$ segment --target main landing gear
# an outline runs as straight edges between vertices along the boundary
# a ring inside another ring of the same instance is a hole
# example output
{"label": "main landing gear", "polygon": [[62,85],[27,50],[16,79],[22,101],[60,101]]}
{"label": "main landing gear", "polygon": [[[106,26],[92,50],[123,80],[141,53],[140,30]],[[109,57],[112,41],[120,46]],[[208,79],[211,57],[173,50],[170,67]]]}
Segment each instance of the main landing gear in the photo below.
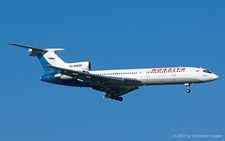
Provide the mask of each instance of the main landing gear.
{"label": "main landing gear", "polygon": [[100,91],[104,92],[105,90],[105,88],[97,86],[92,86],[92,89],[99,91]]}
{"label": "main landing gear", "polygon": [[110,96],[110,98],[116,100],[123,101],[123,98],[121,97],[115,96],[111,95],[113,96]]}
{"label": "main landing gear", "polygon": [[190,87],[190,83],[185,83],[184,85],[187,87],[186,92],[189,93],[191,92]]}
{"label": "main landing gear", "polygon": [[115,93],[113,94],[107,94],[104,96],[102,97],[105,98],[109,98],[113,100],[123,101],[123,98],[119,96],[117,96],[119,95]]}

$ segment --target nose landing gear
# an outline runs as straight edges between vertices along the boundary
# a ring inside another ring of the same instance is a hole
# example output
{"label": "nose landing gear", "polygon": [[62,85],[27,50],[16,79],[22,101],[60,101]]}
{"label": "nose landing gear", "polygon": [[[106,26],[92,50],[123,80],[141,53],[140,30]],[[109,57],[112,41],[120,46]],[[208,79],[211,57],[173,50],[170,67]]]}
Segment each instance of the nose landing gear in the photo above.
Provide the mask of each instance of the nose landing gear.
{"label": "nose landing gear", "polygon": [[184,85],[187,87],[186,92],[189,93],[191,92],[190,87],[190,83],[185,83]]}
{"label": "nose landing gear", "polygon": [[186,92],[189,93],[190,93],[191,90],[190,89],[186,89]]}

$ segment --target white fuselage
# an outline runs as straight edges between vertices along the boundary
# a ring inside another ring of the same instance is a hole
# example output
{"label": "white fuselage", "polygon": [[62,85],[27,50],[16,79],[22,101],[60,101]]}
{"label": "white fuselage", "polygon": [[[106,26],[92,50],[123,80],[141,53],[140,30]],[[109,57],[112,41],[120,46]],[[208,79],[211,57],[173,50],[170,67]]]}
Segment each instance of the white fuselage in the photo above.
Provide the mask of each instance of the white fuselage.
{"label": "white fuselage", "polygon": [[92,89],[107,93],[104,96],[104,98],[109,98],[121,101],[124,99],[121,96],[137,89],[141,86],[150,85],[157,85],[180,84],[184,84],[187,88],[186,92],[190,94],[190,84],[196,83],[200,83],[212,81],[218,79],[218,76],[208,70],[202,68],[188,67],[178,67],[156,68],[134,69],[106,70],[91,71],[91,62],[83,62],[67,63],[63,61],[60,57],[55,54],[55,50],[56,51],[64,50],[59,48],[43,49],[12,43],[8,43],[11,45],[27,49],[30,53],[30,56],[36,56],[41,64],[45,72],[45,74],[41,76],[41,81],[57,84],[69,86],[82,87],[92,87]]}
{"label": "white fuselage", "polygon": [[204,72],[202,71],[206,69],[201,68],[187,67],[170,67],[166,68],[155,68],[135,69],[127,69],[113,70],[109,70],[89,71],[89,73],[90,73],[98,75],[107,76],[118,77],[125,78],[134,79],[138,80],[142,82],[141,85],[160,85],[175,84],[194,83],[201,83],[215,80],[219,77],[217,75],[208,71],[209,72]]}

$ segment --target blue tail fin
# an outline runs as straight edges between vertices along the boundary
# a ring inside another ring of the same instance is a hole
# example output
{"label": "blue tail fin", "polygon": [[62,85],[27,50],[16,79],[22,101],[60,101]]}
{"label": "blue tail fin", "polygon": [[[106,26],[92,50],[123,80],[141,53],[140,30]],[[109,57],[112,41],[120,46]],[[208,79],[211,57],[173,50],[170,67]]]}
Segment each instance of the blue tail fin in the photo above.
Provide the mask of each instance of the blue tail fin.
{"label": "blue tail fin", "polygon": [[36,55],[45,72],[50,72],[52,69],[45,66],[50,66],[50,65],[46,60],[43,55],[44,54],[38,53],[36,53]]}

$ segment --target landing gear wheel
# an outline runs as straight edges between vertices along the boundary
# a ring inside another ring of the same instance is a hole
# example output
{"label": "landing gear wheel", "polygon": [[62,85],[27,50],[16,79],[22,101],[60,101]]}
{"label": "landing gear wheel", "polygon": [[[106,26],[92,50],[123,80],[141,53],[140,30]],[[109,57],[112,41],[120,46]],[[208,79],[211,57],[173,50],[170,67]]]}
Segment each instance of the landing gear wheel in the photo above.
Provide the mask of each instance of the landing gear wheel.
{"label": "landing gear wheel", "polygon": [[186,92],[189,93],[192,91],[189,89],[187,89]]}
{"label": "landing gear wheel", "polygon": [[100,91],[104,92],[105,90],[106,89],[101,87],[100,90]]}
{"label": "landing gear wheel", "polygon": [[123,101],[123,98],[121,97],[118,98],[119,101]]}
{"label": "landing gear wheel", "polygon": [[110,98],[113,100],[123,101],[123,98],[121,97],[111,95]]}
{"label": "landing gear wheel", "polygon": [[93,84],[92,89],[103,92],[105,91],[105,88],[98,86],[94,86]]}
{"label": "landing gear wheel", "polygon": [[110,97],[111,99],[115,99],[115,98],[112,94]]}
{"label": "landing gear wheel", "polygon": [[92,86],[92,89],[96,90],[96,87],[94,86]]}

